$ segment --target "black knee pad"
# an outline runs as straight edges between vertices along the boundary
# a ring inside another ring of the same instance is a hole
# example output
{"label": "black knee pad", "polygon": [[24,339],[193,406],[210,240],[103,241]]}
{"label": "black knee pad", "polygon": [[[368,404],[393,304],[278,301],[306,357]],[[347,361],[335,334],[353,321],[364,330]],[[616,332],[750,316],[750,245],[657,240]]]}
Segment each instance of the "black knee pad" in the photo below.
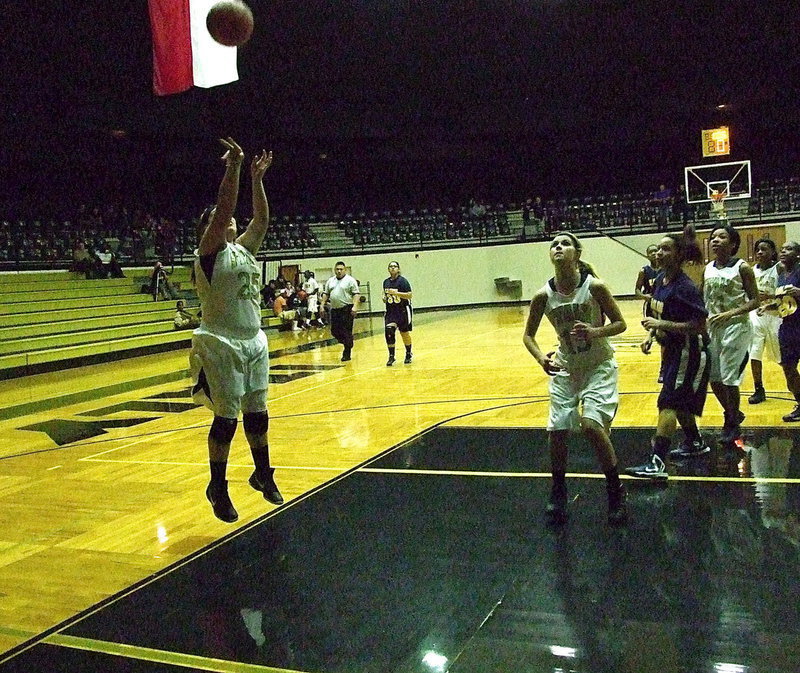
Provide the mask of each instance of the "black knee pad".
{"label": "black knee pad", "polygon": [[215,416],[211,426],[209,436],[218,443],[223,444],[231,442],[235,434],[237,427],[237,419],[225,418],[226,417]]}
{"label": "black knee pad", "polygon": [[385,336],[386,342],[389,346],[396,344],[396,335],[397,327],[393,325],[385,327]]}
{"label": "black knee pad", "polygon": [[269,419],[268,412],[266,411],[251,413],[247,413],[243,414],[243,425],[246,433],[253,435],[261,435],[267,433],[269,425]]}

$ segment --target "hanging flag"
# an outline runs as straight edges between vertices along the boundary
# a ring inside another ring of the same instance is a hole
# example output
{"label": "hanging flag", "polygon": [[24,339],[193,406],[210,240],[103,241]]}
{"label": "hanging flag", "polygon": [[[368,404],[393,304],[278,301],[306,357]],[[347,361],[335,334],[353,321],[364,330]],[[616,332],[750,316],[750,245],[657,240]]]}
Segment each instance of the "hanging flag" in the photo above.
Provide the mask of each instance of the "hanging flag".
{"label": "hanging flag", "polygon": [[224,46],[213,40],[206,27],[206,18],[210,9],[219,0],[148,0],[153,42],[153,88],[156,95],[168,95],[182,92],[194,86],[205,88],[226,84],[238,80],[237,61],[237,48]]}

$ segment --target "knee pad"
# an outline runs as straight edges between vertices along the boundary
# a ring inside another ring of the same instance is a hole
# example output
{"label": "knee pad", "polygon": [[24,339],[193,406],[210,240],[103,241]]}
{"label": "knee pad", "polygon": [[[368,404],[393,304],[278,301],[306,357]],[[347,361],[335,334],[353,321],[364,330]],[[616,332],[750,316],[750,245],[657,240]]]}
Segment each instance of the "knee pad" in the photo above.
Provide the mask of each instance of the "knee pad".
{"label": "knee pad", "polygon": [[396,333],[397,327],[393,325],[385,327],[385,335],[386,343],[391,346],[395,344],[396,340]]}
{"label": "knee pad", "polygon": [[230,443],[235,435],[237,424],[237,419],[226,418],[219,416],[215,416],[211,426],[209,436],[218,443],[223,444]]}
{"label": "knee pad", "polygon": [[267,410],[261,412],[247,413],[243,414],[243,425],[246,433],[252,435],[261,435],[267,433],[269,425],[269,418]]}

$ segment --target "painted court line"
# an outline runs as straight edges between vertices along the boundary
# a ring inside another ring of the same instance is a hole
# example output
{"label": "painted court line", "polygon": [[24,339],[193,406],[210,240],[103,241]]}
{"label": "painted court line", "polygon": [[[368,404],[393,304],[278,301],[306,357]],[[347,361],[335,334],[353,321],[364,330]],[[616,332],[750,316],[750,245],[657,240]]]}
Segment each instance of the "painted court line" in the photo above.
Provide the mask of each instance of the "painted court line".
{"label": "painted court line", "polygon": [[51,645],[135,659],[148,662],[165,664],[203,671],[209,671],[217,673],[304,673],[300,671],[205,657],[183,653],[149,648],[86,638],[53,633],[41,642]]}

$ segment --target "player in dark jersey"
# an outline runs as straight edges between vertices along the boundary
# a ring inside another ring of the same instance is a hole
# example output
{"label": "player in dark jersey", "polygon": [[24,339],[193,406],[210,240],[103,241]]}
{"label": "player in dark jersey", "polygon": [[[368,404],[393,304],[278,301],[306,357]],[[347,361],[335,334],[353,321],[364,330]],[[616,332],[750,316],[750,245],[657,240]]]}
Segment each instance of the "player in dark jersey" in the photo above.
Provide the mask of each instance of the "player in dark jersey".
{"label": "player in dark jersey", "polygon": [[389,354],[386,366],[392,366],[395,361],[395,354],[396,332],[399,331],[404,344],[406,352],[404,364],[410,364],[412,360],[412,342],[411,338],[412,324],[412,308],[410,302],[413,295],[411,286],[407,279],[400,275],[400,264],[396,261],[391,261],[388,266],[389,277],[383,281],[383,300],[386,306],[385,321],[385,337]]}
{"label": "player in dark jersey", "polygon": [[781,248],[779,258],[783,269],[779,275],[776,296],[781,299],[777,309],[782,320],[778,335],[781,358],[781,364],[789,390],[795,398],[796,405],[794,410],[782,417],[785,422],[800,422],[800,375],[798,371],[798,362],[800,362],[800,311],[797,311],[797,305],[800,300],[800,244],[794,241],[787,241]]}
{"label": "player in dark jersey", "polygon": [[635,296],[644,301],[643,312],[645,316],[649,315],[649,303],[652,296],[653,288],[653,284],[659,272],[657,256],[658,245],[652,244],[647,247],[646,252],[649,264],[643,266],[640,270],[637,277],[635,289]]}
{"label": "player in dark jersey", "polygon": [[[665,481],[668,477],[666,466],[668,454],[678,457],[698,456],[710,451],[697,428],[696,417],[702,415],[707,393],[710,365],[705,324],[707,313],[703,298],[695,284],[681,269],[686,249],[686,240],[678,234],[666,234],[659,244],[658,255],[662,271],[656,279],[651,306],[654,316],[643,319],[642,324],[650,333],[641,346],[643,353],[649,354],[654,338],[662,344],[663,387],[658,399],[659,418],[650,458],[645,464],[625,469],[630,476]],[[679,422],[686,436],[681,447],[670,453],[670,444]]]}

